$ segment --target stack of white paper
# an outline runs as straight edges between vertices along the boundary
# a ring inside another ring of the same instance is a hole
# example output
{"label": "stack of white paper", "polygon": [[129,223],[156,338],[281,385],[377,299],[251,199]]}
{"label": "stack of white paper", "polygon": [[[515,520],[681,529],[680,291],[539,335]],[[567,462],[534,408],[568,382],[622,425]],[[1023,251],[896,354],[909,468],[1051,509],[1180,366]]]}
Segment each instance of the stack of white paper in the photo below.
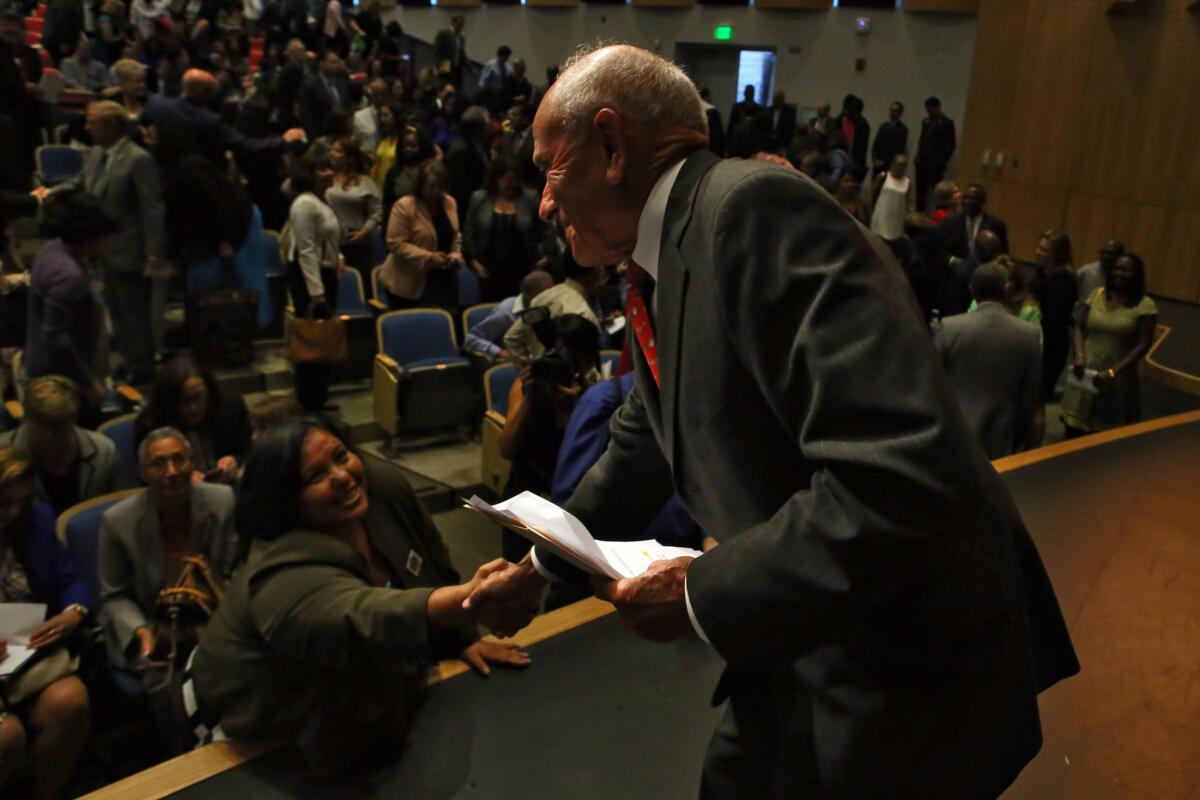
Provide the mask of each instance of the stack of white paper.
{"label": "stack of white paper", "polygon": [[700,556],[702,551],[686,548],[665,546],[653,540],[629,542],[597,541],[577,518],[548,500],[528,491],[493,506],[477,496],[472,497],[464,506],[485,515],[536,544],[543,546],[584,571],[614,579],[633,577],[642,573],[654,562],[684,556]]}
{"label": "stack of white paper", "polygon": [[0,677],[6,677],[18,671],[37,651],[28,648],[29,637],[33,630],[44,621],[47,609],[46,604],[0,603],[0,637],[7,641],[7,653],[0,661]]}

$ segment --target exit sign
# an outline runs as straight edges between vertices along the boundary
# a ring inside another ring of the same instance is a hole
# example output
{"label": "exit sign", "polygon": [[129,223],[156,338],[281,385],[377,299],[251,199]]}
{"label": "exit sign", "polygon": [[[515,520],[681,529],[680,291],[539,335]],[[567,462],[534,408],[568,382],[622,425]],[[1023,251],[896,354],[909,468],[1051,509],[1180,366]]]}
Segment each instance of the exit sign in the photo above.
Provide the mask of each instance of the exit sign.
{"label": "exit sign", "polygon": [[714,29],[713,39],[719,41],[727,41],[732,39],[733,33],[732,25],[717,25]]}

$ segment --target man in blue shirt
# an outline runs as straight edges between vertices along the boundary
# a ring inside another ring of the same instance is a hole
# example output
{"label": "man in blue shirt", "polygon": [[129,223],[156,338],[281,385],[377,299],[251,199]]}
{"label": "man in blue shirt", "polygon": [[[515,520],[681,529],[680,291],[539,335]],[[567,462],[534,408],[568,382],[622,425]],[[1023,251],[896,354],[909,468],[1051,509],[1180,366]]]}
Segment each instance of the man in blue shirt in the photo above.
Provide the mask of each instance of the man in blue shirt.
{"label": "man in blue shirt", "polygon": [[[609,424],[611,416],[622,405],[634,386],[634,373],[630,372],[615,379],[604,380],[589,388],[576,403],[565,429],[551,485],[551,500],[560,505],[564,505],[586,473],[605,451],[609,441]],[[638,538],[657,540],[668,545],[701,548],[705,535],[687,512],[677,494],[667,501]]]}
{"label": "man in blue shirt", "polygon": [[479,85],[480,90],[496,92],[497,95],[503,91],[507,82],[512,77],[512,68],[508,63],[512,50],[506,45],[502,45],[497,50],[496,57],[486,62],[480,76]]}
{"label": "man in blue shirt", "polygon": [[502,300],[494,307],[489,315],[467,331],[465,338],[465,348],[468,352],[482,355],[493,361],[499,361],[507,359],[509,355],[502,345],[504,336],[523,310],[528,308],[534,297],[554,285],[553,277],[545,271],[537,270],[525,275],[520,284],[521,294]]}

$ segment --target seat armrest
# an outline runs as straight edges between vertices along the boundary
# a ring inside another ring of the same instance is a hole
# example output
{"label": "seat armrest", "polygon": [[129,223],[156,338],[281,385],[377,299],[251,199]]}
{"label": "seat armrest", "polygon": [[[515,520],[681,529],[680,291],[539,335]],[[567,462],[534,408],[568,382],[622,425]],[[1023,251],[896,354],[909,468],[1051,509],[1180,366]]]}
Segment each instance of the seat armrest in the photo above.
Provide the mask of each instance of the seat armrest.
{"label": "seat armrest", "polygon": [[372,312],[377,316],[391,310],[388,306],[379,300],[373,298],[367,301],[367,304]]}

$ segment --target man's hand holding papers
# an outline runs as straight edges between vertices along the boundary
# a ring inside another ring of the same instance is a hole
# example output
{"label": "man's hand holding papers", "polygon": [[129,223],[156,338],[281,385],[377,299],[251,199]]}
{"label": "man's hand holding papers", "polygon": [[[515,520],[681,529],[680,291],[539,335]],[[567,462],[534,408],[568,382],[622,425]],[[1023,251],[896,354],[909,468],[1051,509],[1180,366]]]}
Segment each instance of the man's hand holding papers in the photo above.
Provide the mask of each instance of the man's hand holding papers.
{"label": "man's hand holding papers", "polygon": [[[627,542],[597,541],[578,519],[544,498],[527,492],[493,506],[474,496],[465,504],[590,574],[597,596],[615,604],[624,623],[643,637],[656,641],[672,641],[691,630],[684,591],[687,566],[700,552],[686,548],[668,547],[653,541]],[[523,561],[491,575],[464,601],[464,609],[473,609],[483,622],[499,636],[510,635],[532,619],[547,579],[528,555]]]}

